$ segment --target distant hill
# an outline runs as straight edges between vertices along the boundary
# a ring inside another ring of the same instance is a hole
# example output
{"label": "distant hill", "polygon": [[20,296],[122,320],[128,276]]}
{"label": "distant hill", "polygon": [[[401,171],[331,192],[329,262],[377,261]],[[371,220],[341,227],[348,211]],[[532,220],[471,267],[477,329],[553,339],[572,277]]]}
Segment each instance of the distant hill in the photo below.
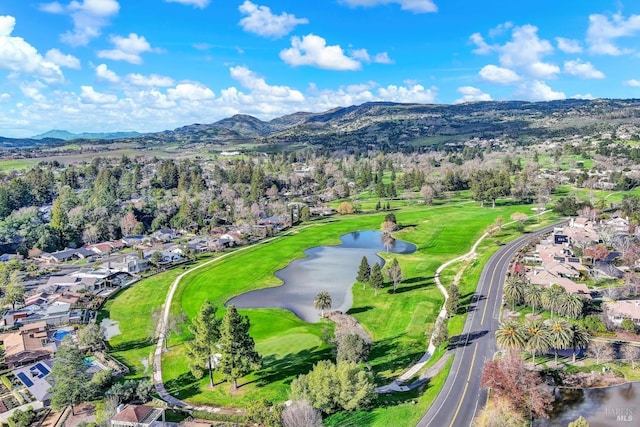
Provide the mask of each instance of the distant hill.
{"label": "distant hill", "polygon": [[15,140],[5,144],[18,144],[22,146],[39,145],[64,140],[77,139],[80,144],[101,139],[105,145],[114,142],[144,146],[171,144],[186,148],[192,145],[210,145],[234,149],[246,144],[253,149],[307,145],[350,150],[356,147],[386,149],[399,149],[457,147],[474,138],[491,139],[526,144],[577,136],[596,137],[616,131],[620,134],[640,140],[640,99],[608,99],[586,100],[569,99],[548,102],[504,101],[477,102],[451,105],[374,102],[348,107],[339,107],[319,113],[300,112],[265,121],[251,116],[238,114],[210,124],[193,124],[156,133],[140,134],[133,132],[74,134],[64,131],[51,131],[33,138],[49,137],[54,139],[37,141],[33,139],[20,143]]}
{"label": "distant hill", "polygon": [[50,130],[50,131],[34,136],[30,139],[40,140],[49,138],[65,140],[83,139],[98,140],[110,140],[126,138],[134,138],[144,135],[138,132],[123,132],[101,133],[84,133],[76,134],[63,130]]}

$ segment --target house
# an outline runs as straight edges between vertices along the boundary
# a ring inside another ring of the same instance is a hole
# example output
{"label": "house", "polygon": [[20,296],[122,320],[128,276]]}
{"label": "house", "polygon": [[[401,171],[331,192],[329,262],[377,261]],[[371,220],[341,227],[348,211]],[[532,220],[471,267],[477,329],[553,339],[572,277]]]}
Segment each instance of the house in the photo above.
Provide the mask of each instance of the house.
{"label": "house", "polygon": [[117,251],[124,248],[125,244],[121,241],[110,241],[108,242],[103,242],[94,244],[86,245],[85,244],[84,248],[96,254],[100,255],[109,254]]}
{"label": "house", "polygon": [[177,234],[171,229],[167,228],[163,228],[151,234],[151,237],[156,240],[164,242],[168,242],[176,239],[177,238]]}
{"label": "house", "polygon": [[166,425],[164,409],[142,405],[127,405],[113,416],[111,419],[111,427],[161,427]]}
{"label": "house", "polygon": [[604,304],[605,312],[608,317],[615,325],[620,326],[624,319],[631,319],[636,326],[640,326],[640,300],[636,299],[637,300],[624,300],[605,302]]}
{"label": "house", "polygon": [[3,340],[5,351],[5,357],[7,366],[12,369],[16,367],[22,366],[46,359],[51,358],[55,350],[54,344],[49,342],[47,334],[47,323],[43,321],[21,327],[18,331],[5,335]]}
{"label": "house", "polygon": [[138,246],[144,243],[146,239],[147,240],[150,240],[144,236],[140,235],[135,235],[133,236],[126,236],[121,239],[122,243],[126,244],[125,245],[125,246],[134,247]]}
{"label": "house", "polygon": [[99,267],[104,268],[114,272],[137,273],[149,270],[149,263],[147,259],[140,259],[137,255],[133,254],[129,254],[124,256],[113,261],[109,261]]}
{"label": "house", "polygon": [[61,263],[69,261],[76,259],[91,259],[95,254],[95,253],[85,248],[80,248],[76,249],[67,249],[60,251],[49,253],[44,252],[37,258],[45,263],[54,264]]}
{"label": "house", "polygon": [[536,269],[527,273],[526,276],[530,284],[545,286],[547,287],[555,284],[564,288],[569,293],[577,294],[587,299],[592,299],[589,288],[584,284],[575,282],[569,278],[558,276],[544,269]]}
{"label": "house", "polygon": [[53,363],[50,359],[47,359],[29,366],[22,367],[14,370],[12,372],[15,377],[19,379],[37,401],[41,402],[46,406],[50,406],[51,395],[50,390],[52,386],[47,380],[51,372]]}

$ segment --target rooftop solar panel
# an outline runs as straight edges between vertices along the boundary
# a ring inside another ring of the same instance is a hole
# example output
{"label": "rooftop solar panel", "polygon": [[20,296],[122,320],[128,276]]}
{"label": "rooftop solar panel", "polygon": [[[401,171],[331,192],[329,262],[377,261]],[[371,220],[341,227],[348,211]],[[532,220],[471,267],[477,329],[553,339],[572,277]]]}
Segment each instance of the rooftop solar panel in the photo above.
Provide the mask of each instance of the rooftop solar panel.
{"label": "rooftop solar panel", "polygon": [[18,378],[25,384],[25,386],[29,387],[33,386],[33,382],[22,372],[21,372],[17,374]]}

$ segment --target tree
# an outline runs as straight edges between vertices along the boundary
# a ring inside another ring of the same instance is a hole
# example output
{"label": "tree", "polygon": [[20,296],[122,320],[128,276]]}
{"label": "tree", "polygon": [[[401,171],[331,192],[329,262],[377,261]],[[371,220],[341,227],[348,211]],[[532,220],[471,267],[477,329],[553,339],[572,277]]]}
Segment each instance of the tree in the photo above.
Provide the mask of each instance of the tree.
{"label": "tree", "polygon": [[563,320],[556,319],[549,322],[549,342],[555,353],[555,362],[557,366],[558,352],[559,349],[567,349],[571,347],[572,339],[572,332],[569,323]]}
{"label": "tree", "polygon": [[524,223],[528,220],[528,216],[524,213],[520,212],[516,212],[512,214],[510,218],[518,224],[518,229],[520,232],[524,231]]}
{"label": "tree", "polygon": [[190,359],[189,367],[193,375],[198,379],[202,378],[205,370],[209,372],[210,387],[214,387],[214,381],[213,372],[215,368],[214,363],[215,346],[220,338],[220,321],[216,316],[217,308],[212,305],[209,300],[205,300],[198,313],[194,318],[189,328],[194,337],[192,340],[187,343],[187,353]]}
{"label": "tree", "polygon": [[101,348],[104,344],[104,330],[105,329],[94,323],[88,323],[85,327],[78,330],[77,335],[80,346],[84,347],[88,347],[92,349]]}
{"label": "tree", "polygon": [[609,256],[610,252],[605,245],[599,244],[588,247],[584,249],[584,255],[592,258],[595,260],[604,260]]}
{"label": "tree", "polygon": [[395,243],[395,239],[391,233],[385,232],[387,233],[383,233],[382,238],[382,243],[388,253],[390,248],[391,249]]}
{"label": "tree", "polygon": [[636,327],[633,321],[634,320],[628,319],[630,318],[626,318],[624,319],[623,319],[620,326],[624,330],[631,333],[636,333]]}
{"label": "tree", "polygon": [[394,258],[387,269],[387,274],[389,278],[393,285],[393,290],[395,294],[398,286],[403,280],[403,275],[402,270],[397,258]]}
{"label": "tree", "polygon": [[51,373],[54,379],[51,390],[52,396],[51,402],[55,410],[59,410],[66,405],[71,405],[72,412],[75,416],[74,409],[74,405],[84,401],[90,397],[89,381],[89,377],[86,373],[86,366],[83,361],[84,355],[73,342],[70,336],[65,336],[57,350]]}
{"label": "tree", "polygon": [[504,398],[508,400],[516,412],[527,417],[533,415],[538,418],[547,418],[553,401],[553,397],[546,387],[539,373],[526,368],[524,361],[516,354],[509,353],[504,358],[485,362],[482,375],[481,383],[483,387],[491,388],[492,397],[499,398]]}
{"label": "tree", "polygon": [[21,409],[16,409],[11,416],[7,420],[10,427],[29,427],[33,425],[36,420],[36,414],[33,408],[30,405],[25,411],[19,410]]}
{"label": "tree", "polygon": [[60,247],[65,247],[68,242],[67,236],[69,229],[69,221],[68,214],[67,210],[63,206],[61,198],[56,198],[53,203],[51,214],[51,221],[50,226],[58,237]]}
{"label": "tree", "polygon": [[603,341],[599,341],[591,340],[587,348],[587,354],[591,357],[596,358],[596,364],[600,364],[601,361],[604,362],[611,360],[615,354],[615,350],[610,343]]}
{"label": "tree", "polygon": [[259,425],[262,427],[280,427],[282,424],[282,406],[271,402],[263,398],[259,399],[255,399],[250,401],[247,407],[247,416],[250,421]]}
{"label": "tree", "polygon": [[350,362],[341,362],[336,365],[327,359],[317,362],[309,373],[300,375],[291,382],[290,399],[295,400],[306,400],[315,408],[327,414],[342,410],[352,411],[366,407],[372,402],[375,396],[375,388],[371,374],[360,369],[357,364]]}
{"label": "tree", "polygon": [[377,296],[378,290],[383,288],[384,284],[384,278],[382,274],[381,268],[379,263],[375,263],[372,269],[369,283],[373,287],[375,291],[375,295]]}
{"label": "tree", "polygon": [[220,369],[225,375],[227,379],[232,381],[232,391],[236,391],[238,387],[237,382],[238,378],[247,374],[253,370],[258,369],[261,363],[261,358],[255,349],[255,343],[253,339],[249,334],[250,322],[248,317],[240,315],[234,305],[230,305],[227,310],[220,326],[220,331],[219,350],[221,354],[220,363]]}
{"label": "tree", "polygon": [[337,212],[341,215],[353,214],[354,212],[354,208],[352,204],[346,201],[341,203],[340,204],[337,209]]}
{"label": "tree", "polygon": [[435,347],[439,347],[444,343],[448,342],[449,338],[447,319],[443,319],[442,321],[436,321],[435,329],[433,333],[432,342]]}
{"label": "tree", "polygon": [[332,304],[332,300],[330,295],[328,291],[323,291],[318,293],[314,300],[313,304],[316,309],[321,311],[321,317],[324,317],[324,310],[330,309]]}
{"label": "tree", "polygon": [[534,284],[530,284],[524,288],[524,298],[526,303],[532,306],[532,310],[534,315],[536,312],[536,307],[540,307],[542,304],[542,294],[544,293],[544,289],[540,286]]}
{"label": "tree", "polygon": [[537,319],[534,319],[527,322],[525,326],[525,332],[526,342],[525,346],[532,356],[533,365],[535,368],[535,356],[537,352],[541,351],[543,352],[549,349],[550,345],[549,338],[549,333],[548,329],[543,322]]}
{"label": "tree", "polygon": [[520,326],[514,322],[506,322],[500,324],[495,334],[496,338],[496,342],[500,348],[511,350],[518,350],[524,348],[526,338]]}
{"label": "tree", "polygon": [[445,304],[445,307],[448,317],[453,317],[457,312],[459,307],[460,299],[460,295],[458,286],[455,283],[451,283],[447,288],[448,297]]}
{"label": "tree", "polygon": [[573,421],[568,424],[568,427],[590,427],[590,425],[586,419],[583,417],[581,416],[574,421]]}
{"label": "tree", "polygon": [[7,285],[3,288],[4,294],[2,300],[2,304],[11,304],[14,311],[15,309],[15,304],[24,302],[25,287],[21,277],[19,271],[15,270],[10,272]]}
{"label": "tree", "polygon": [[566,294],[566,290],[562,287],[554,284],[544,289],[541,300],[542,301],[543,307],[551,312],[551,316],[553,317],[555,311],[556,313],[560,307],[563,296],[563,294]]}
{"label": "tree", "polygon": [[322,427],[322,417],[321,413],[310,405],[309,402],[303,400],[301,401],[294,401],[282,411],[282,421],[284,427]]}
{"label": "tree", "polygon": [[337,358],[338,362],[344,361],[358,363],[362,363],[367,360],[370,350],[370,344],[358,334],[347,334],[338,339],[337,354]]}
{"label": "tree", "polygon": [[492,398],[478,414],[478,416],[474,419],[473,424],[474,427],[523,427],[528,425],[523,415],[515,411],[510,401],[506,398]]}
{"label": "tree", "polygon": [[575,363],[578,348],[585,348],[589,344],[590,336],[588,332],[581,326],[576,324],[570,324],[571,334],[571,347],[573,350],[572,358],[572,362]]}
{"label": "tree", "polygon": [[635,363],[640,357],[640,347],[630,344],[626,343],[621,346],[621,352],[624,359],[628,360],[631,364],[633,369],[635,369]]}
{"label": "tree", "polygon": [[524,284],[518,276],[513,275],[508,277],[503,287],[503,293],[505,301],[511,305],[512,312],[515,308],[515,305],[520,305],[524,300]]}
{"label": "tree", "polygon": [[365,288],[366,284],[369,280],[370,279],[371,269],[367,260],[366,256],[363,256],[360,264],[356,280],[361,283],[363,284],[363,289]]}

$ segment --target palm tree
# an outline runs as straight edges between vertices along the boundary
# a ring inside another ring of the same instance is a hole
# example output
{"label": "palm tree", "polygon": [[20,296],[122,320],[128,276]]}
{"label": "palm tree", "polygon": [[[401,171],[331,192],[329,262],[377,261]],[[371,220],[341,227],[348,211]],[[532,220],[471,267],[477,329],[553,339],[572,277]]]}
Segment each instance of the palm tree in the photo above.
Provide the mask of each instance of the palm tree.
{"label": "palm tree", "polygon": [[332,300],[330,295],[328,291],[323,291],[316,295],[313,303],[315,308],[321,311],[321,317],[324,317],[324,310],[330,309],[332,304]]}
{"label": "palm tree", "polygon": [[529,284],[529,285],[525,287],[524,294],[525,302],[531,305],[533,310],[534,315],[536,311],[536,307],[540,307],[542,304],[542,296],[545,290],[541,286],[533,284]]}
{"label": "palm tree", "polygon": [[578,318],[582,314],[584,303],[583,297],[577,294],[567,293],[561,296],[560,304],[563,312],[566,317],[574,318]]}
{"label": "palm tree", "polygon": [[526,345],[524,346],[528,349],[532,356],[533,361],[533,365],[535,368],[535,354],[539,351],[544,351],[548,350],[550,346],[549,339],[549,333],[548,329],[543,322],[537,319],[534,319],[527,322],[525,326]]}
{"label": "palm tree", "polygon": [[503,292],[504,298],[507,302],[511,304],[512,310],[514,310],[516,304],[521,304],[524,299],[524,293],[523,284],[521,280],[516,276],[509,276],[504,284],[503,288]]}
{"label": "palm tree", "polygon": [[545,289],[541,299],[544,307],[551,312],[551,316],[553,317],[554,312],[557,312],[560,306],[560,302],[563,294],[566,294],[566,290],[560,286],[555,284]]}
{"label": "palm tree", "polygon": [[525,336],[520,325],[515,322],[506,322],[500,324],[495,334],[498,346],[505,349],[514,350],[523,348],[525,344]]}
{"label": "palm tree", "polygon": [[571,328],[568,322],[558,319],[549,321],[551,322],[548,324],[549,330],[549,342],[554,349],[555,357],[555,362],[557,365],[558,353],[558,349],[568,349],[571,345],[572,339],[572,335]]}
{"label": "palm tree", "polygon": [[571,332],[571,346],[573,349],[573,357],[572,362],[575,363],[576,355],[577,354],[576,349],[579,348],[584,348],[588,345],[590,340],[590,336],[588,332],[581,326],[577,324],[573,324],[570,326]]}

